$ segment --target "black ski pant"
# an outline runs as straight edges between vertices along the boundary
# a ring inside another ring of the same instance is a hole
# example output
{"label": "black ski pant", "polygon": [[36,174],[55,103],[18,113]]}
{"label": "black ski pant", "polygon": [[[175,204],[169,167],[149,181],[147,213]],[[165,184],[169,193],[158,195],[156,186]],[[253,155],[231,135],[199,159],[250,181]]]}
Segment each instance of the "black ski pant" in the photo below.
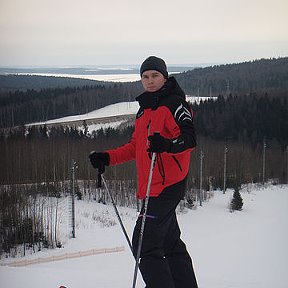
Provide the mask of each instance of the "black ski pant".
{"label": "black ski pant", "polygon": [[[146,288],[196,288],[198,287],[191,259],[182,240],[180,238],[180,229],[177,221],[175,209],[182,198],[185,190],[185,180],[178,183],[167,188],[157,197],[150,197],[148,204],[147,215],[145,225],[139,266],[143,279],[146,284]],[[134,229],[132,243],[135,258],[137,253],[139,235],[140,231],[143,211],[144,207],[142,207]]]}

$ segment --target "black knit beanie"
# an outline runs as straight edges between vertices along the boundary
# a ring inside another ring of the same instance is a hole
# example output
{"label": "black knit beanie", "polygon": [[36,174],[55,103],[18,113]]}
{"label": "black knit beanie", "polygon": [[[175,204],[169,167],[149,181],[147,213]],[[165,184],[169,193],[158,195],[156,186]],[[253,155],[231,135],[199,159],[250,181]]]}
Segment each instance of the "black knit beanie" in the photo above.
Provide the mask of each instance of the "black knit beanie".
{"label": "black knit beanie", "polygon": [[159,72],[166,78],[168,78],[168,74],[166,65],[164,60],[155,56],[150,56],[143,62],[140,68],[140,73],[141,77],[144,72],[148,70],[155,70]]}

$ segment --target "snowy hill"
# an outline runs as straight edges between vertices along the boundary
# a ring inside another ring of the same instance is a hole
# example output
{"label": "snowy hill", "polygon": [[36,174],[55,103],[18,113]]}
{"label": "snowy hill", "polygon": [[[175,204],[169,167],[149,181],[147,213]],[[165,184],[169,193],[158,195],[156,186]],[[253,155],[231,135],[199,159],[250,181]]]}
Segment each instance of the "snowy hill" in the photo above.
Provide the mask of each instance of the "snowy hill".
{"label": "snowy hill", "polygon": [[[286,277],[288,270],[288,251],[287,247],[288,239],[287,221],[288,217],[288,185],[284,186],[271,186],[267,188],[257,188],[241,190],[241,194],[244,202],[243,211],[230,213],[228,207],[233,192],[228,190],[225,195],[220,191],[215,191],[214,196],[207,202],[193,210],[186,209],[184,213],[178,213],[179,222],[182,229],[182,236],[193,259],[200,288],[287,288]],[[76,239],[65,239],[64,248],[42,252],[26,257],[26,259],[44,258],[53,255],[60,255],[77,251],[86,251],[92,249],[119,247],[125,246],[125,250],[113,253],[101,254],[21,267],[0,266],[0,278],[1,288],[18,288],[22,287],[37,288],[49,288],[64,285],[70,288],[78,288],[84,286],[88,288],[123,288],[132,287],[132,282],[134,262],[113,210],[112,206],[85,201],[76,201]],[[119,210],[128,234],[131,236],[137,213],[134,209],[120,207]],[[137,287],[145,287],[139,275]],[[9,259],[1,262],[2,265],[13,261]],[[63,203],[63,211],[67,208]]]}
{"label": "snowy hill", "polygon": [[[86,122],[90,133],[101,128],[105,129],[110,127],[115,129],[121,125],[133,122],[134,118],[139,108],[139,105],[137,101],[133,101],[131,102],[122,102],[114,104],[109,105],[100,109],[95,110],[85,114],[69,116],[50,120],[44,122],[40,122],[29,124],[30,125],[43,125],[45,124],[49,126],[62,125],[74,125],[80,127],[82,126],[84,119]],[[187,96],[187,101],[191,103],[199,103],[202,99],[202,101],[206,101],[208,99],[216,99],[216,97],[205,97]]]}

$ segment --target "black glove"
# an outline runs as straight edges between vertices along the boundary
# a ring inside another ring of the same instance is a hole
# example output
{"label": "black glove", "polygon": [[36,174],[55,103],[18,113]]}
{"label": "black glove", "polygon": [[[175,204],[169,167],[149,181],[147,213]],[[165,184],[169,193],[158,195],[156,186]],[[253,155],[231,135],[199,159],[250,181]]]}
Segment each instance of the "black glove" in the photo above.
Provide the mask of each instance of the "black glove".
{"label": "black glove", "polygon": [[109,159],[109,154],[105,152],[98,152],[92,151],[89,155],[90,161],[92,165],[95,169],[99,169],[99,173],[101,174],[105,172],[105,166],[109,166],[110,158]]}
{"label": "black glove", "polygon": [[150,142],[150,148],[147,150],[150,152],[162,153],[163,152],[169,152],[171,148],[172,143],[171,142],[169,139],[165,138],[158,133],[155,133],[155,134],[148,137],[148,139]]}

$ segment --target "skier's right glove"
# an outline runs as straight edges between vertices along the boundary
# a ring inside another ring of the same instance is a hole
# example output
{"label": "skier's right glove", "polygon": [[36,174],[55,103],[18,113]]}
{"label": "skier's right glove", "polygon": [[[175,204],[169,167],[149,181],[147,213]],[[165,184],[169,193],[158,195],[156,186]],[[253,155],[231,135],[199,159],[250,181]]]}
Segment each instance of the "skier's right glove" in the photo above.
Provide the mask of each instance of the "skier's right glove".
{"label": "skier's right glove", "polygon": [[98,152],[92,151],[89,155],[90,161],[92,165],[95,169],[98,169],[100,174],[104,173],[105,171],[105,166],[109,166],[110,158],[108,153],[106,152]]}
{"label": "skier's right glove", "polygon": [[162,136],[158,133],[154,133],[154,135],[150,135],[148,138],[148,139],[150,142],[150,146],[148,149],[149,152],[161,153],[164,152],[170,152],[171,147],[172,143],[170,140]]}

